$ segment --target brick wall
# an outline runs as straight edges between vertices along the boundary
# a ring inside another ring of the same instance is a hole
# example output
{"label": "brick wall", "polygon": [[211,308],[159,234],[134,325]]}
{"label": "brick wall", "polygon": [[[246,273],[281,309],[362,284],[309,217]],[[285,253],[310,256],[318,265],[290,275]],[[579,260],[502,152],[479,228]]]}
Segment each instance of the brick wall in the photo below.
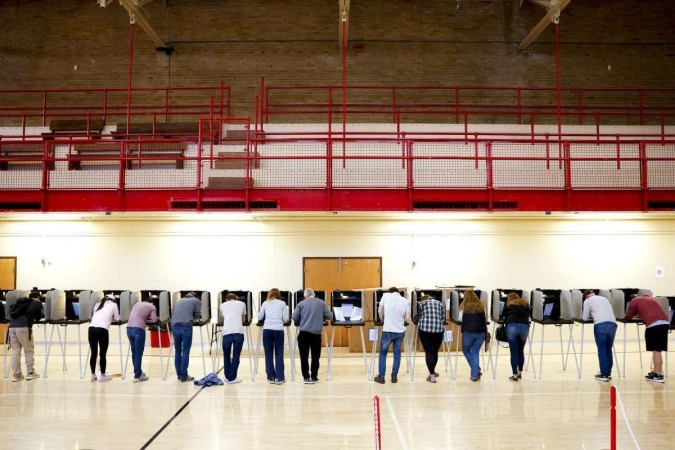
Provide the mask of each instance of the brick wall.
{"label": "brick wall", "polygon": [[[253,105],[262,75],[269,84],[341,84],[341,54],[338,42],[338,2],[314,0],[169,0],[167,8],[158,0],[146,7],[151,24],[176,50],[171,57],[156,51],[150,39],[137,26],[134,52],[133,81],[135,86],[193,85],[216,84],[222,79],[233,88],[233,115],[253,115]],[[353,84],[488,85],[555,86],[555,29],[550,25],[530,48],[521,52],[517,46],[544,15],[544,9],[526,1],[520,9],[518,0],[463,0],[459,9],[453,0],[372,0],[352,2],[349,31],[348,82]],[[0,89],[82,87],[126,87],[128,66],[129,24],[127,12],[115,2],[101,9],[94,0],[18,0],[0,2]],[[671,0],[651,0],[648,6],[638,0],[588,0],[571,2],[560,18],[561,76],[563,86],[598,86],[675,87],[675,26],[675,3]]]}

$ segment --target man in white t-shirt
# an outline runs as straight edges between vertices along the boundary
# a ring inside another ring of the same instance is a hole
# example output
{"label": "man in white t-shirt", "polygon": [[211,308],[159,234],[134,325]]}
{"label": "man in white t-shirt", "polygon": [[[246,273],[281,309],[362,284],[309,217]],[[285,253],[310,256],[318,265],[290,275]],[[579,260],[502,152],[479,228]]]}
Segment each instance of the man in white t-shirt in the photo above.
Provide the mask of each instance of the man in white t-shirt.
{"label": "man in white t-shirt", "polygon": [[612,308],[607,298],[598,295],[592,290],[586,290],[583,294],[583,309],[582,320],[587,321],[592,316],[594,323],[594,335],[598,351],[600,371],[595,377],[596,381],[609,382],[613,365],[613,359],[612,350],[617,328],[616,319]]}
{"label": "man in white t-shirt", "polygon": [[244,335],[243,324],[246,320],[246,304],[238,300],[236,295],[228,292],[225,302],[222,303],[219,310],[219,322],[222,323],[222,343],[224,355],[224,372],[226,381],[229,385],[239,383],[243,380],[237,377],[237,373],[244,341]]}
{"label": "man in white t-shirt", "polygon": [[393,352],[394,358],[391,377],[391,382],[396,383],[400,365],[401,353],[401,345],[405,335],[406,323],[410,321],[410,308],[407,300],[401,295],[396,287],[391,287],[388,293],[383,294],[378,310],[379,315],[384,321],[379,357],[379,369],[378,376],[374,377],[374,381],[381,384],[385,384],[386,360],[389,346],[393,343]]}

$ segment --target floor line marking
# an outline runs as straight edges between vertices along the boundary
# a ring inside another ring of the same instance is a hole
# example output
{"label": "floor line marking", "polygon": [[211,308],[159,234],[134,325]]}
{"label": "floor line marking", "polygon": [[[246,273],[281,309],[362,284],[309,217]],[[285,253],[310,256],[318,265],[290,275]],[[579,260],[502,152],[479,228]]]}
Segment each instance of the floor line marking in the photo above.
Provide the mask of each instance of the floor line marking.
{"label": "floor line marking", "polygon": [[401,428],[393,407],[390,401],[388,395],[385,399],[390,414],[393,422],[401,444],[403,449],[406,450],[408,449],[403,432]]}

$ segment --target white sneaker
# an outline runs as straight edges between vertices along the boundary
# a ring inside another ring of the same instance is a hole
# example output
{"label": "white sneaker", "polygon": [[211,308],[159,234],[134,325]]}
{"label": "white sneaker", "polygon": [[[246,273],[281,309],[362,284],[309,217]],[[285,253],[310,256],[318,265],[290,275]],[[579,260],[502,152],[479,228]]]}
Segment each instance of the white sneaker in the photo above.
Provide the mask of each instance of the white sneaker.
{"label": "white sneaker", "polygon": [[93,381],[97,381],[98,378],[96,374],[94,373],[92,373],[90,379],[90,381],[95,382]]}
{"label": "white sneaker", "polygon": [[134,383],[147,381],[150,378],[144,373],[142,373],[140,377],[132,379]]}
{"label": "white sneaker", "polygon": [[107,382],[112,380],[112,377],[108,374],[100,374],[98,377],[98,381],[101,382]]}
{"label": "white sneaker", "polygon": [[29,373],[28,373],[25,378],[27,380],[31,380],[39,378],[41,376],[37,373],[33,372]]}
{"label": "white sneaker", "polygon": [[17,376],[13,376],[12,382],[18,382],[24,379],[24,376],[21,374]]}
{"label": "white sneaker", "polygon": [[237,384],[242,382],[242,379],[238,378],[235,379],[230,381],[225,381],[229,384]]}

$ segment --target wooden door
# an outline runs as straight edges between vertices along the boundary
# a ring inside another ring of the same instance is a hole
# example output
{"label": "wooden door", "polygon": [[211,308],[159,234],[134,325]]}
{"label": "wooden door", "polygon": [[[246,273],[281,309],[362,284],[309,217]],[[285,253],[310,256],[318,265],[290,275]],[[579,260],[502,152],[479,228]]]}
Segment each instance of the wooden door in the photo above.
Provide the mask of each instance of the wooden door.
{"label": "wooden door", "polygon": [[[326,291],[328,296],[335,289],[348,290],[372,288],[381,286],[381,258],[377,257],[371,258],[349,258],[303,258],[304,274],[303,288],[309,288]],[[335,334],[334,347],[349,347],[349,329],[342,327],[338,327]],[[327,331],[331,336],[332,330],[329,326]],[[330,301],[328,297],[327,302],[330,308]]]}
{"label": "wooden door", "polygon": [[16,257],[0,257],[0,289],[4,289],[11,290],[16,289]]}

